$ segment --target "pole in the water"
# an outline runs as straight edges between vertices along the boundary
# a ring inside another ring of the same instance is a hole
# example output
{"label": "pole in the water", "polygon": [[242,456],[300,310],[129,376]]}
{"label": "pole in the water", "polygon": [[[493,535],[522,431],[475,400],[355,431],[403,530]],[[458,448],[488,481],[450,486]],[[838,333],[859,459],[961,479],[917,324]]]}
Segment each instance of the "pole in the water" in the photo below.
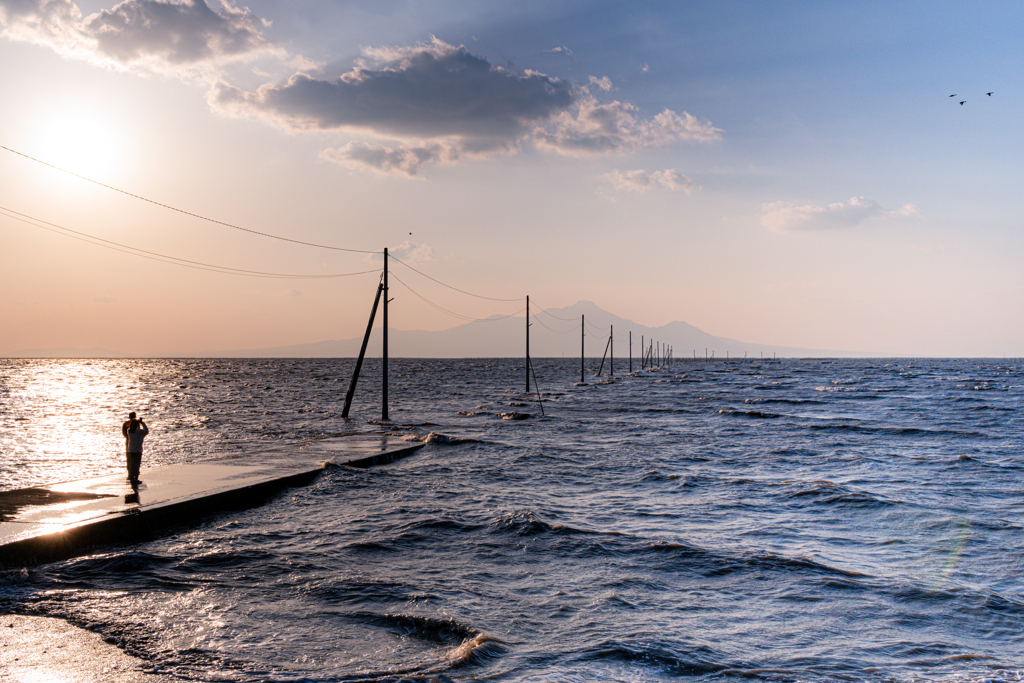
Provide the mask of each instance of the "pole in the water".
{"label": "pole in the water", "polygon": [[529,319],[530,315],[529,310],[529,297],[527,294],[526,301],[526,392],[530,392],[530,369],[529,330],[530,326]]}
{"label": "pole in the water", "polygon": [[610,377],[614,377],[614,329],[613,324],[610,328],[610,335],[609,339],[610,349]]}
{"label": "pole in the water", "polygon": [[382,281],[380,282],[376,293],[367,327],[350,383],[350,385],[345,397],[345,402],[342,414],[342,418],[348,418],[351,405],[357,383],[365,355],[375,316],[384,286]]}
{"label": "pole in the water", "polygon": [[632,368],[632,346],[631,329],[629,335],[629,372],[631,375],[633,371]]}
{"label": "pole in the water", "polygon": [[389,294],[388,279],[388,249],[384,248],[384,255],[383,286],[383,296],[384,300],[383,311],[383,326],[382,331],[383,341],[382,364],[382,421],[389,421],[388,410],[388,298]]}
{"label": "pole in the water", "polygon": [[585,359],[585,314],[581,314],[581,365],[580,369],[581,371],[580,382],[585,384],[585,373],[584,369]]}

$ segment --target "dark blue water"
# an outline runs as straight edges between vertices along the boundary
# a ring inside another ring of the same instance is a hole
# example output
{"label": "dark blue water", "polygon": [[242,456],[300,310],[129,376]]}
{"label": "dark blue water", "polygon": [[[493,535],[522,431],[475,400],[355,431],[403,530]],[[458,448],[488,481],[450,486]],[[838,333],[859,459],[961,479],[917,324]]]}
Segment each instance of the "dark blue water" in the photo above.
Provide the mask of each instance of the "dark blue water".
{"label": "dark blue water", "polygon": [[[122,414],[137,409],[152,427],[145,466],[193,461],[357,431],[383,430],[429,441],[414,457],[370,471],[330,468],[310,486],[285,492],[263,507],[221,515],[175,535],[2,576],[0,610],[62,617],[108,636],[157,670],[197,680],[282,681],[413,680],[441,672],[457,680],[521,681],[820,680],[1024,680],[1024,505],[1024,367],[1015,360],[803,360],[691,363],[580,387],[577,361],[536,361],[545,416],[525,389],[521,361],[393,360],[391,425],[379,425],[378,379],[371,364],[351,421],[339,418],[351,362],[331,360],[0,361],[0,489],[120,471]],[[529,420],[502,420],[507,412],[531,413]]]}

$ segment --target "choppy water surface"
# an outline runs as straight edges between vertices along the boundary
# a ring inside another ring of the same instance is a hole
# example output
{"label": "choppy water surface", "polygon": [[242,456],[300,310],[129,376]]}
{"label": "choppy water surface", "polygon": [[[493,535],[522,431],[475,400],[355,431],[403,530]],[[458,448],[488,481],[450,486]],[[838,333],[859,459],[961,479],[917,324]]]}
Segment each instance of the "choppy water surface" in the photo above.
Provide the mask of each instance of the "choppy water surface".
{"label": "choppy water surface", "polygon": [[[576,385],[579,366],[570,361],[536,361],[547,418],[523,390],[522,366],[514,361],[393,361],[391,426],[380,427],[374,367],[359,389],[353,420],[339,418],[351,362],[331,360],[0,361],[0,489],[120,471],[122,465],[120,423],[128,410],[138,410],[152,426],[144,467],[305,442],[323,436],[382,429],[431,439],[410,459],[367,471],[331,468],[310,486],[284,492],[262,508],[224,514],[157,541],[115,548],[0,578],[0,610],[59,616],[100,631],[159,670],[198,680],[406,680],[442,672],[457,680],[525,681],[792,680],[1021,680],[1024,661],[1022,365],[1015,361],[899,360],[686,363],[605,384]],[[532,412],[531,420],[501,420],[496,412]]]}

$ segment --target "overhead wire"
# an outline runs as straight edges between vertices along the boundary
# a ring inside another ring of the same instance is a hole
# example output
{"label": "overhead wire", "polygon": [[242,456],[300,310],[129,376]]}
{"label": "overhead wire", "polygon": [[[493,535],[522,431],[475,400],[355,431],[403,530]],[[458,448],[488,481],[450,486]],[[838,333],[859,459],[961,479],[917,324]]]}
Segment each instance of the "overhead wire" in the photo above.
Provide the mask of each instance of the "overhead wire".
{"label": "overhead wire", "polygon": [[105,188],[148,203],[202,220],[237,230],[265,237],[311,247],[355,253],[370,254],[379,253],[379,250],[362,250],[326,245],[289,238],[253,230],[191,212],[141,196],[60,167],[2,145],[0,145],[1,149],[48,167]]}
{"label": "overhead wire", "polygon": [[544,307],[540,305],[540,311],[553,318],[564,321],[571,322],[576,320],[576,318],[567,318],[555,315],[551,313]]}
{"label": "overhead wire", "polygon": [[580,327],[578,323],[575,328],[563,331],[554,330],[546,324],[540,319],[535,315],[531,315],[534,321],[549,331],[553,333],[562,335],[566,334],[573,333]]}
{"label": "overhead wire", "polygon": [[508,298],[500,298],[484,296],[463,290],[447,284],[422,272],[394,256],[389,253],[389,260],[393,260],[426,278],[451,290],[477,298],[494,301],[505,302],[520,301],[524,297]]}
{"label": "overhead wire", "polygon": [[392,272],[389,272],[389,278],[394,278],[410,292],[432,307],[453,317],[470,322],[493,322],[517,316],[521,313],[525,312],[525,307],[511,314],[501,316],[486,318],[477,318],[454,312],[447,309],[431,301],[413,289]]}
{"label": "overhead wire", "polygon": [[318,275],[275,273],[242,269],[188,260],[119,243],[43,220],[0,205],[0,215],[58,234],[101,247],[147,259],[196,269],[240,276],[286,279],[324,279],[345,277],[380,272],[376,268],[371,270],[348,273]]}

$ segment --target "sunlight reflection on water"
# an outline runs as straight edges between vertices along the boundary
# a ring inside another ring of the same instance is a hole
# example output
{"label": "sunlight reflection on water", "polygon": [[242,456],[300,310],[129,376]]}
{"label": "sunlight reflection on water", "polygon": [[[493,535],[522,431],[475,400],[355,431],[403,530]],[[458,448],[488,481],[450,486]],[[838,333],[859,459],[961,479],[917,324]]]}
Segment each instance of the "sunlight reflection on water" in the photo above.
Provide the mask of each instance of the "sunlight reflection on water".
{"label": "sunlight reflection on water", "polygon": [[[15,471],[19,481],[31,479],[39,482],[103,474],[108,472],[112,464],[121,465],[123,457],[123,440],[119,427],[132,408],[143,414],[147,401],[140,400],[137,367],[133,361],[82,361],[48,360],[29,363],[6,363],[0,366],[0,398],[3,408],[0,426],[4,434],[4,455],[0,469],[0,488],[11,488],[5,485]],[[133,399],[142,405],[130,403]]]}

